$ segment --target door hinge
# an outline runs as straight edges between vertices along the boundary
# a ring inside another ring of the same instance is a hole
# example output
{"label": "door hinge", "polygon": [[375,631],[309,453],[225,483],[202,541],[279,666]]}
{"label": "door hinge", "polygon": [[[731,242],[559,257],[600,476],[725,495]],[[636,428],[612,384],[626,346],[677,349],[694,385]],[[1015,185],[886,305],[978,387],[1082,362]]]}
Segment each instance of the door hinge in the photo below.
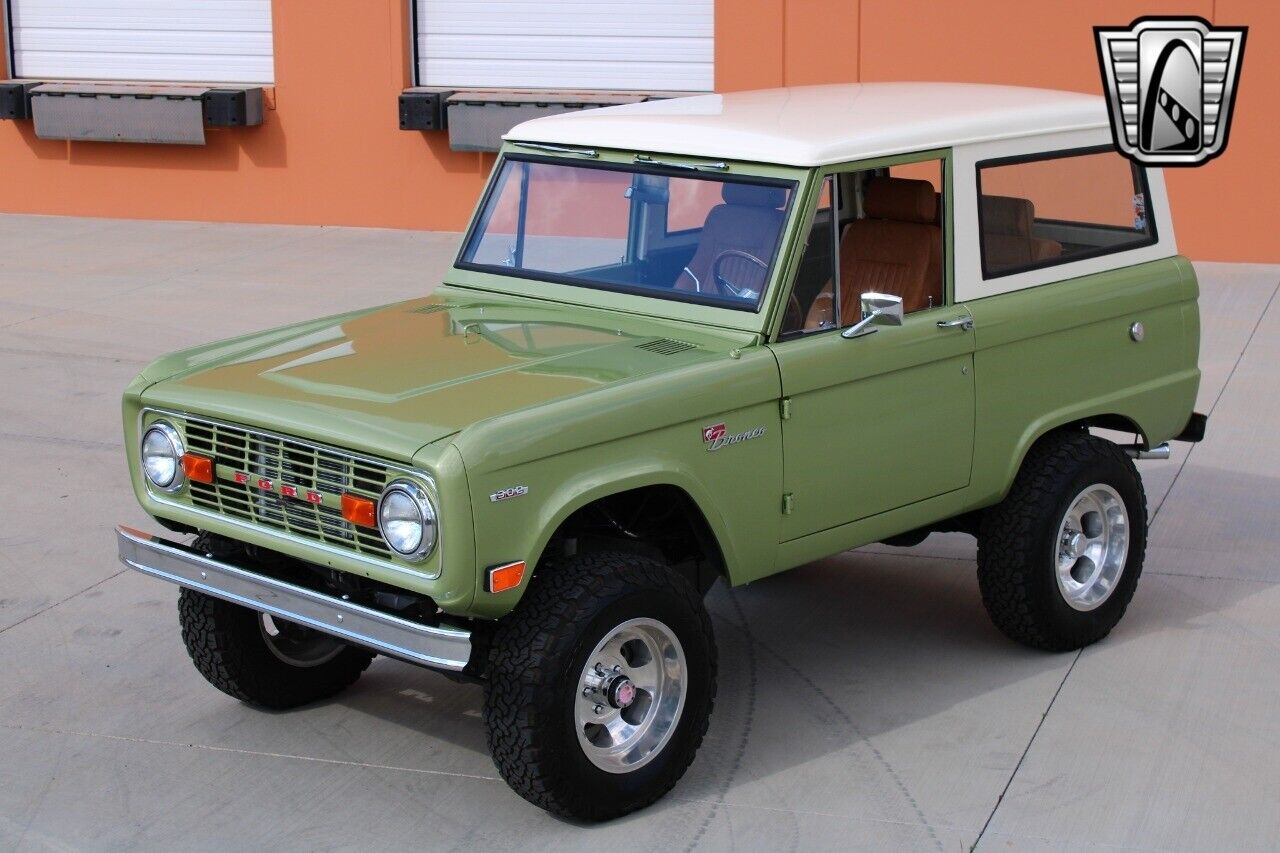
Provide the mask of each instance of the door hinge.
{"label": "door hinge", "polygon": [[788,420],[791,416],[791,400],[788,396],[780,399],[780,416],[782,420]]}
{"label": "door hinge", "polygon": [[794,502],[793,493],[784,493],[782,497],[782,515],[789,515],[792,513]]}

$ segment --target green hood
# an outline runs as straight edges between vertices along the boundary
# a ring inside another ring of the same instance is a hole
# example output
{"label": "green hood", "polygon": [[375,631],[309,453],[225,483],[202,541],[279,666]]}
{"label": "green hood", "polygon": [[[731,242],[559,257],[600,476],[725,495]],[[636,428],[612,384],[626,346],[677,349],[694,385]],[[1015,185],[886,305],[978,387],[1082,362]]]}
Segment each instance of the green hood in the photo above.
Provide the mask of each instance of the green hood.
{"label": "green hood", "polygon": [[146,372],[169,375],[143,392],[145,404],[222,418],[408,462],[422,446],[460,431],[471,424],[661,370],[689,365],[744,344],[746,340],[709,336],[705,329],[591,309],[442,287],[433,297],[247,337],[170,356]]}

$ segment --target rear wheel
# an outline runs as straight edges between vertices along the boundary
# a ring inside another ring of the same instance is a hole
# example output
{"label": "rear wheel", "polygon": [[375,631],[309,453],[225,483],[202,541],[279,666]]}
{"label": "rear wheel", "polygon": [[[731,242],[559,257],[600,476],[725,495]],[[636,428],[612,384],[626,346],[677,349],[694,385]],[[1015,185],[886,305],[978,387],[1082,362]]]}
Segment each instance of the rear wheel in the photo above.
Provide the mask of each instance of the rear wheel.
{"label": "rear wheel", "polygon": [[181,589],[179,599],[179,614],[183,640],[198,671],[214,686],[237,699],[266,708],[287,709],[335,695],[356,681],[372,660],[373,653],[346,644],[326,634],[185,588]]}
{"label": "rear wheel", "polygon": [[697,590],[684,578],[660,564],[637,556],[613,553],[584,555],[540,572],[514,612],[503,621],[495,635],[486,687],[485,716],[491,754],[504,779],[523,798],[558,815],[580,820],[606,820],[646,806],[670,790],[690,765],[706,730],[715,693],[715,646],[709,619]]}
{"label": "rear wheel", "polygon": [[1052,651],[1074,650],[1104,638],[1122,617],[1134,593],[1143,562],[1147,529],[1146,499],[1139,474],[1130,459],[1113,443],[1079,431],[1046,437],[1030,451],[1006,500],[986,512],[979,533],[978,574],[984,604],[997,627],[1010,638],[1030,646]]}

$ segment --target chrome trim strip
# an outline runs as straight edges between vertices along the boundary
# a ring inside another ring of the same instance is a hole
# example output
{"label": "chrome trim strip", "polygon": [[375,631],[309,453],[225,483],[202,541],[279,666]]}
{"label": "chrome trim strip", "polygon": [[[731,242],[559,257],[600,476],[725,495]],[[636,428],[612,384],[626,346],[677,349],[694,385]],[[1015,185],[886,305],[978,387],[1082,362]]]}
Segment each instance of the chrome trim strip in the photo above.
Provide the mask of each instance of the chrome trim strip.
{"label": "chrome trim strip", "polygon": [[526,142],[516,141],[512,141],[513,145],[524,148],[550,152],[582,156],[590,158],[597,158],[599,155],[595,149],[576,148],[556,145]]}
{"label": "chrome trim strip", "polygon": [[[326,554],[402,574],[417,580],[435,580],[441,576],[442,562],[434,573],[370,557],[354,550],[342,549],[319,540],[301,536],[266,525],[251,523],[235,517],[174,499],[168,494],[156,490],[144,475],[143,480],[150,498],[157,503],[247,530],[273,537],[287,543],[315,549]],[[138,429],[139,439],[144,434],[146,414],[150,413],[256,433],[274,439],[293,442],[313,449],[343,455],[366,464],[376,465],[411,476],[427,484],[437,509],[437,539],[435,548],[443,555],[443,534],[439,523],[442,513],[436,481],[429,473],[395,463],[370,457],[341,448],[325,445],[251,426],[154,406],[144,406],[138,413]]]}
{"label": "chrome trim strip", "polygon": [[470,632],[461,629],[423,625],[275,579],[269,578],[207,556],[185,546],[122,525],[116,528],[120,561],[139,572],[274,616],[288,620],[387,655],[432,668],[459,671],[467,665],[471,652]]}

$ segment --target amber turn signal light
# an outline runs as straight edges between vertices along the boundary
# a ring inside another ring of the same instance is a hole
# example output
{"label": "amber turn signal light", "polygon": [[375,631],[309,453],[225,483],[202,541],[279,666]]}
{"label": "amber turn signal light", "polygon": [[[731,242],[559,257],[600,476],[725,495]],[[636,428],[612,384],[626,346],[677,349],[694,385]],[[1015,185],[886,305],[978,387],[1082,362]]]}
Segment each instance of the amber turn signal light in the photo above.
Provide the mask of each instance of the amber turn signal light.
{"label": "amber turn signal light", "polygon": [[186,452],[182,457],[183,470],[188,480],[208,484],[214,483],[214,467],[212,458]]}
{"label": "amber turn signal light", "polygon": [[368,527],[376,527],[376,504],[373,500],[349,494],[343,494],[341,498],[341,509],[343,518],[353,524]]}
{"label": "amber turn signal light", "polygon": [[499,593],[517,587],[521,583],[526,566],[525,561],[518,561],[493,567],[488,570],[487,585],[487,591],[491,593]]}

